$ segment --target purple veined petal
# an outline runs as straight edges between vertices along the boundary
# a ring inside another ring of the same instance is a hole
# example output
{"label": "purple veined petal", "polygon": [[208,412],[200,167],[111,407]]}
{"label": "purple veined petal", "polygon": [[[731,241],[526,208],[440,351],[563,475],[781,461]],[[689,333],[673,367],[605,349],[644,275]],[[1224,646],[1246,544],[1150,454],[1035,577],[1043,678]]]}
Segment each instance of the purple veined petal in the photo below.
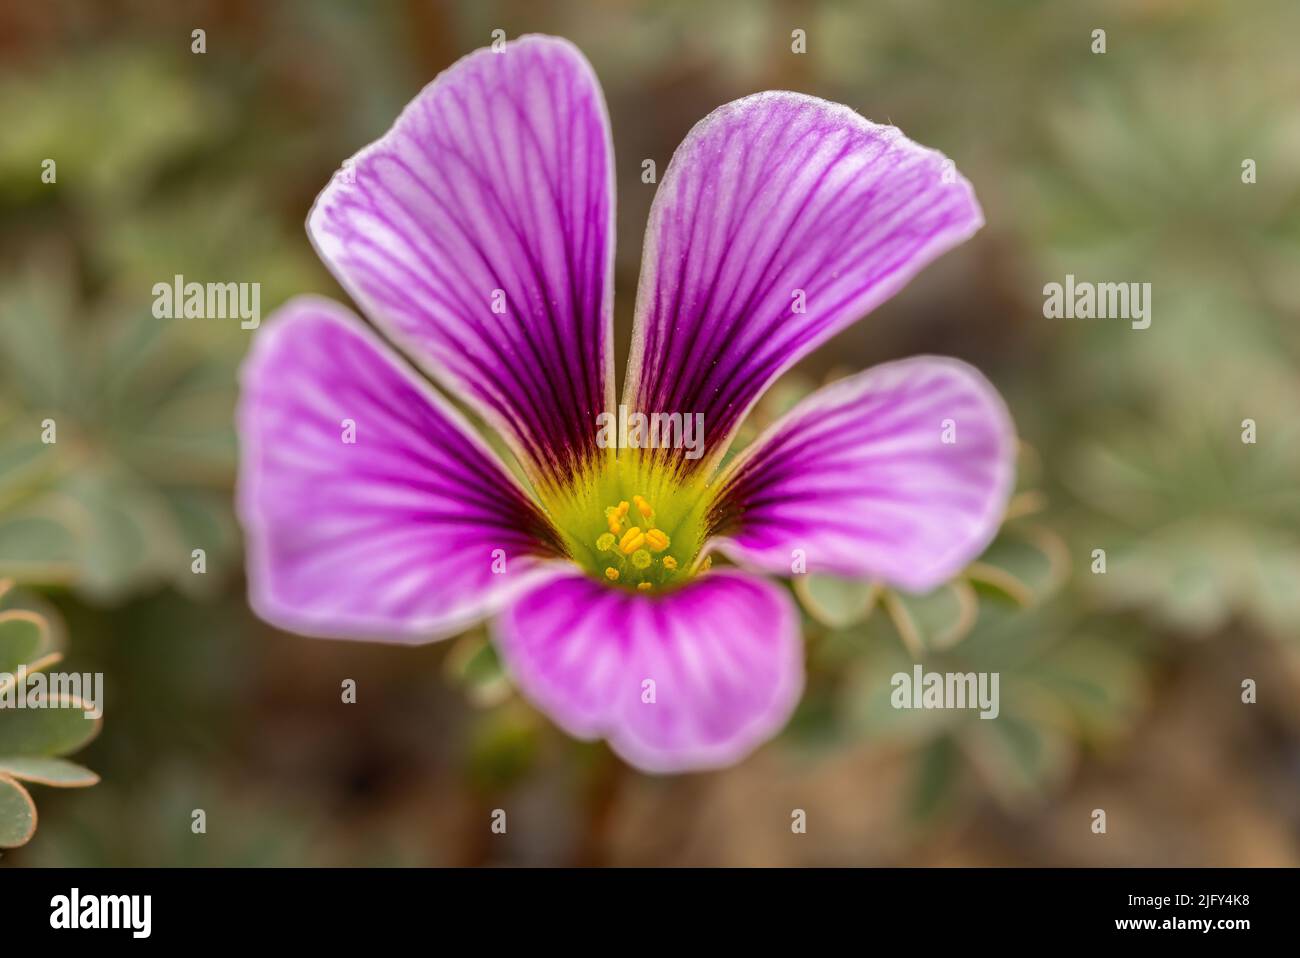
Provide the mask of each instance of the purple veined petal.
{"label": "purple veined petal", "polygon": [[371,319],[433,377],[463,396],[506,438],[533,479],[553,483],[569,475],[594,453],[597,415],[613,407],[612,294],[614,191],[610,130],[602,93],[590,65],[574,46],[558,38],[527,35],[495,52],[482,48],[445,70],[410,103],[387,134],[352,158],[321,193],[308,219],[308,231],[319,253]]}
{"label": "purple veined petal", "polygon": [[973,234],[984,222],[970,185],[941,154],[912,143],[895,128],[875,125],[847,107],[797,93],[768,91],[724,105],[695,126],[677,150],[656,195],[647,225],[625,404],[642,412],[702,414],[708,450],[694,465],[708,470],[721,458],[746,411],[777,376],[812,349],[889,298],[926,264]]}
{"label": "purple veined petal", "polygon": [[489,615],[532,584],[556,551],[549,525],[516,482],[452,407],[410,372],[348,310],[328,300],[302,296],[285,305],[264,325],[242,370],[237,425],[242,447],[237,499],[248,543],[250,603],[263,619],[291,631],[318,636],[424,642],[451,635]]}
{"label": "purple veined petal", "polygon": [[948,580],[984,550],[998,530],[1014,483],[1016,438],[1010,415],[995,388],[973,367],[951,358],[917,357],[875,367],[827,386],[807,398],[740,455],[721,477],[711,521],[719,538],[710,545],[738,562],[778,574],[791,575],[795,549],[802,551],[807,571],[875,579],[914,592],[925,592]]}
{"label": "purple veined petal", "polygon": [[629,763],[650,772],[676,772],[721,767],[737,762],[783,727],[798,701],[803,682],[803,648],[793,603],[782,588],[739,569],[710,572],[671,592],[656,596],[611,587],[577,573],[559,573],[508,608],[495,622],[495,641],[510,672],[525,695],[570,734],[584,739],[603,738]]}

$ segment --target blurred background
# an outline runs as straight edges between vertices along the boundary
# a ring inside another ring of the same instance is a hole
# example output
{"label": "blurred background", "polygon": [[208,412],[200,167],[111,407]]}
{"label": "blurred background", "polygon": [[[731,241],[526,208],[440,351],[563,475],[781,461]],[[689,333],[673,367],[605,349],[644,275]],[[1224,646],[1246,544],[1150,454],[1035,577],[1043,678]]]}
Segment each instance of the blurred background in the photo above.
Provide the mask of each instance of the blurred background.
{"label": "blurred background", "polygon": [[[1170,0],[937,2],[444,2],[440,1],[50,2],[0,5],[0,575],[18,584],[3,601],[44,615],[73,670],[106,673],[103,733],[73,757],[103,778],[89,790],[30,787],[41,813],[36,838],[0,859],[4,865],[807,865],[1300,865],[1300,61],[1300,4]],[[499,29],[566,35],[591,59],[610,105],[618,175],[617,369],[624,363],[651,186],[639,180],[643,158],[663,169],[689,126],[722,103],[759,90],[786,87],[842,102],[949,155],[974,184],[989,225],[881,309],[799,367],[762,404],[756,426],[826,379],[917,352],[952,354],[978,365],[1007,397],[1023,441],[1020,484],[1002,537],[962,579],[928,597],[891,596],[848,582],[800,580],[809,653],[808,691],[788,730],[735,769],[661,779],[627,769],[602,745],[572,742],[514,695],[481,631],[419,649],[306,639],[273,631],[249,613],[231,494],[237,452],[232,424],[236,369],[253,336],[235,321],[153,319],[151,286],[181,273],[187,280],[260,282],[263,315],[299,291],[344,297],[313,253],[302,226],[311,201],[343,159],[381,134],[423,84]],[[918,660],[929,669],[1000,671],[1002,718],[890,709],[889,676]],[[1043,286],[1069,273],[1082,280],[1153,283],[1152,325],[1043,318]],[[509,810],[508,835],[489,833],[491,809]],[[340,702],[340,682],[357,680],[357,704]],[[39,441],[44,419],[58,421],[58,443]],[[807,812],[807,834],[791,833],[792,810]],[[190,570],[196,543],[206,550],[206,573]],[[806,30],[807,53],[790,52],[794,29]],[[206,30],[206,53],[191,53],[193,29]],[[206,834],[192,833],[192,810],[206,811]],[[57,160],[57,183],[41,182],[46,158]],[[1107,833],[1093,833],[1093,809],[1106,810]],[[1245,418],[1257,422],[1257,442],[1241,442]]]}

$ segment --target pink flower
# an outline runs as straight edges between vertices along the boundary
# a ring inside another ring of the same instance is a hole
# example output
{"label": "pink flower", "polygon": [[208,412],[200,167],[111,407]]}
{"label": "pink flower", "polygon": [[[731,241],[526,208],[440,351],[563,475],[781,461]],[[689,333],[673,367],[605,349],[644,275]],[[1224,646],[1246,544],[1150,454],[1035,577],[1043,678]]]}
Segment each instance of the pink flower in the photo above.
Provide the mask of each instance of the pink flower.
{"label": "pink flower", "polygon": [[[335,302],[305,297],[286,304],[260,335],[242,374],[240,512],[248,535],[251,603],[268,622],[309,635],[430,642],[494,616],[493,639],[521,692],[573,736],[604,739],[629,762],[653,772],[710,768],[735,762],[784,726],[803,688],[803,654],[798,615],[787,590],[758,574],[790,575],[797,554],[809,570],[876,579],[909,590],[927,590],[955,574],[985,547],[998,527],[1013,480],[1014,429],[999,395],[975,370],[957,361],[925,357],[884,364],[816,392],[726,467],[719,464],[742,418],[769,384],[800,358],[891,296],[929,261],[970,236],[983,222],[971,189],[943,157],[841,106],[796,93],[766,92],[722,106],[691,130],[660,183],[650,215],[623,403],[634,412],[703,417],[703,447],[606,448],[600,428],[615,411],[611,324],[614,180],[608,120],[597,80],[581,53],[564,40],[534,36],[465,57],[419,94],[388,133],[337,173],[315,204],[307,228],[320,254],[388,342]],[[521,470],[518,480],[455,408],[400,358],[389,342],[499,433]],[[711,569],[714,554],[736,563]]]}

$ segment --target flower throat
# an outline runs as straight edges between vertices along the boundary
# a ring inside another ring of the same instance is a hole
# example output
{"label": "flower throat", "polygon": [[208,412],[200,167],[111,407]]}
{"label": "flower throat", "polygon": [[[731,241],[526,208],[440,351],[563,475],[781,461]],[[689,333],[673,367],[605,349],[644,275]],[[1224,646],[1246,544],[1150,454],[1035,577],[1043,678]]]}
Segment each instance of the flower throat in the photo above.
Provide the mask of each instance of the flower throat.
{"label": "flower throat", "polygon": [[648,451],[624,449],[602,451],[589,469],[564,488],[543,493],[542,499],[571,558],[592,576],[619,587],[642,592],[653,592],[676,587],[708,567],[707,559],[696,568],[698,555],[706,534],[706,516],[711,495],[703,479],[680,475],[673,462]]}

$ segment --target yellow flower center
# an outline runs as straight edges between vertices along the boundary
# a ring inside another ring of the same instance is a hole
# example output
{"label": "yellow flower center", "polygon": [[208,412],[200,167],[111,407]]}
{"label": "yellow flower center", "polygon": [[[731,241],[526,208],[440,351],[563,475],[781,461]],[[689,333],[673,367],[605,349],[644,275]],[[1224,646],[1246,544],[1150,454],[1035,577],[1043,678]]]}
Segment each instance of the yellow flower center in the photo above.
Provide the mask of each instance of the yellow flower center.
{"label": "yellow flower center", "polygon": [[616,586],[642,592],[654,592],[682,584],[698,571],[696,560],[705,535],[705,520],[711,495],[702,479],[682,479],[656,462],[626,449],[620,458],[612,452],[594,468],[564,489],[543,491],[542,499],[571,557],[590,574]]}

